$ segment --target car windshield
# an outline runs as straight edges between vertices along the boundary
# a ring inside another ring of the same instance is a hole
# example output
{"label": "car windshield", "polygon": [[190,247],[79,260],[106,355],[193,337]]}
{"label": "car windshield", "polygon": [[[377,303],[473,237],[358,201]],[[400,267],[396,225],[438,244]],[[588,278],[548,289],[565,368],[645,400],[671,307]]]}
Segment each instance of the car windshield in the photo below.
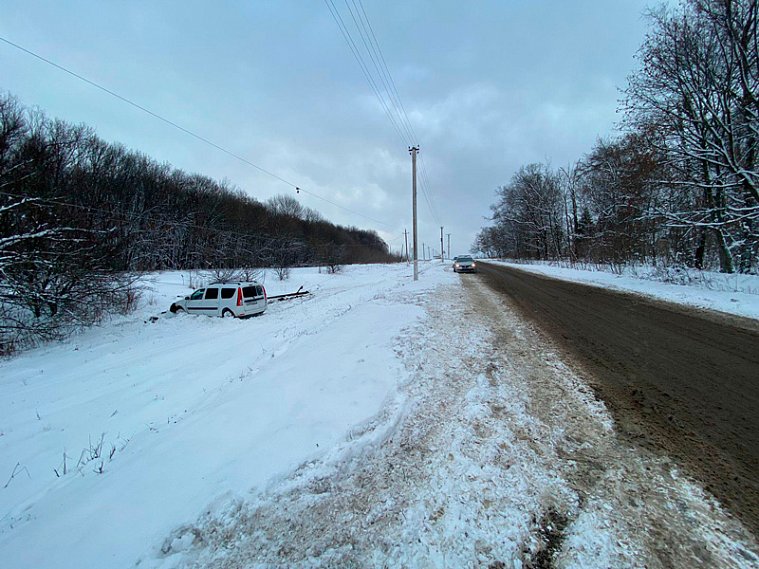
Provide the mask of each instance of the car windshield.
{"label": "car windshield", "polygon": [[457,261],[460,262],[473,262],[473,258],[468,256],[460,256],[462,257],[458,257]]}

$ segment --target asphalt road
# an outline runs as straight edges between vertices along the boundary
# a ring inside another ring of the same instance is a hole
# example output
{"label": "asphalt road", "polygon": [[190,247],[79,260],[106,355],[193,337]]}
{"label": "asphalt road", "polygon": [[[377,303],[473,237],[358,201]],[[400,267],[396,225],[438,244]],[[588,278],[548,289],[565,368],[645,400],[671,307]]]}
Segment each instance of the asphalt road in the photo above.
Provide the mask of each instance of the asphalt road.
{"label": "asphalt road", "polygon": [[462,275],[462,278],[481,278],[492,288],[508,297],[522,314],[533,320],[540,328],[590,380],[595,391],[611,410],[621,434],[654,451],[662,450],[679,463],[757,536],[759,532],[759,324],[755,321],[684,308],[613,291],[551,279],[510,268],[482,263],[479,275]]}

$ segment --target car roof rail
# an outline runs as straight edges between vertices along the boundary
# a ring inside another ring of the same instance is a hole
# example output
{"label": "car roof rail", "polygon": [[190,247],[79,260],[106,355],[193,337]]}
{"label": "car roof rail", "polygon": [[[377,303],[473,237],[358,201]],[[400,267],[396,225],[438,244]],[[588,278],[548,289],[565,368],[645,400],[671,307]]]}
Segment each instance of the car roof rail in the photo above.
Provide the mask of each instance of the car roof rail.
{"label": "car roof rail", "polygon": [[208,284],[207,286],[220,285],[233,285],[240,286],[246,284],[261,284],[257,281],[234,281],[228,282],[216,281],[218,282],[213,282]]}

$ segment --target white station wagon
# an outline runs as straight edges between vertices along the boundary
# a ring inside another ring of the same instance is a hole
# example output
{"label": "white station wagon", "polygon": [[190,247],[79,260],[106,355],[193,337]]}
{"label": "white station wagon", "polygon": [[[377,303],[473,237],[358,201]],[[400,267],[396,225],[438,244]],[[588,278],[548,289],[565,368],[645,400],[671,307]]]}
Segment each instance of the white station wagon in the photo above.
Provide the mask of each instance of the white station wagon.
{"label": "white station wagon", "polygon": [[213,283],[206,287],[195,290],[192,294],[176,301],[170,306],[170,312],[177,313],[184,311],[190,314],[202,314],[210,316],[231,317],[242,317],[251,316],[263,313],[267,306],[267,296],[264,286],[256,282],[239,282],[237,283]]}

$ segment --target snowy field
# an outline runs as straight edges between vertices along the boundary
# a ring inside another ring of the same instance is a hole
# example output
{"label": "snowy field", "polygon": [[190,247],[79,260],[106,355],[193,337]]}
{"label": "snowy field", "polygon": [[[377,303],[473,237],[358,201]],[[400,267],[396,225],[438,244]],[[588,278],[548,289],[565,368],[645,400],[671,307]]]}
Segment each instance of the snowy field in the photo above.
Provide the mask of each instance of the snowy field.
{"label": "snowy field", "polygon": [[0,364],[0,544],[0,566],[6,568],[123,567],[131,565],[178,523],[193,519],[217,497],[245,493],[287,473],[306,460],[321,455],[397,396],[397,387],[407,374],[392,352],[404,327],[420,318],[424,311],[413,303],[416,296],[429,293],[438,283],[455,278],[450,272],[432,271],[414,285],[407,265],[347,267],[342,274],[330,275],[311,269],[294,270],[289,281],[282,283],[268,272],[266,284],[269,295],[295,291],[301,284],[314,295],[285,302],[272,302],[263,316],[242,320],[163,314],[154,323],[145,320],[165,310],[176,296],[188,294],[189,273],[163,273],[151,278],[140,311],[91,329],[69,341],[34,350]]}
{"label": "snowy field", "polygon": [[[730,275],[705,271],[674,271],[664,274],[649,267],[627,268],[620,274],[589,268],[585,269],[560,266],[544,263],[518,263],[494,260],[483,260],[489,262],[505,265],[559,279],[612,289],[640,294],[666,301],[755,319],[759,319],[759,276],[735,274]],[[662,278],[678,282],[662,282]]]}
{"label": "snowy field", "polygon": [[[267,293],[293,292],[302,284],[313,295],[271,305],[262,317],[238,320],[161,313],[199,277],[177,272],[152,275],[137,314],[116,318],[69,340],[38,349],[0,363],[0,567],[12,569],[135,567],[145,568],[306,566],[311,567],[533,567],[552,534],[561,534],[564,545],[555,567],[700,566],[707,560],[713,566],[759,567],[756,542],[707,495],[668,461],[621,445],[604,405],[510,309],[475,276],[454,274],[447,264],[424,263],[417,283],[406,264],[347,267],[337,276],[300,268],[283,284],[267,273]],[[657,564],[662,555],[671,555],[676,563]]]}

